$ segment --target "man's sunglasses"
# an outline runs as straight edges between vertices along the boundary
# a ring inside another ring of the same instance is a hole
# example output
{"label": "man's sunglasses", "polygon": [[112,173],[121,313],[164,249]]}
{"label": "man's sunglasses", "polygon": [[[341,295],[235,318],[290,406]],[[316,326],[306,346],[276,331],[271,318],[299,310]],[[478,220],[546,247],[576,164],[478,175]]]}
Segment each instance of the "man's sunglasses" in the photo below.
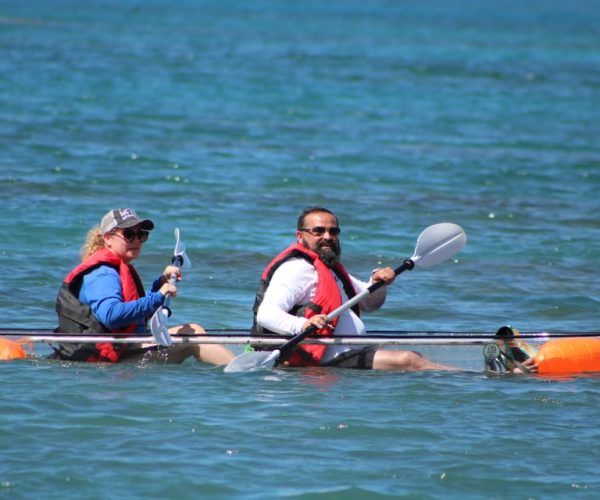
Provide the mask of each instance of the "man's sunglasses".
{"label": "man's sunglasses", "polygon": [[301,231],[310,233],[314,236],[323,236],[327,231],[332,236],[338,236],[342,230],[338,227],[332,227],[328,228],[320,226],[311,228],[301,228]]}
{"label": "man's sunglasses", "polygon": [[130,228],[126,228],[120,233],[127,242],[133,242],[136,237],[140,242],[147,242],[149,235],[149,231],[145,230],[139,230],[135,231],[134,229]]}

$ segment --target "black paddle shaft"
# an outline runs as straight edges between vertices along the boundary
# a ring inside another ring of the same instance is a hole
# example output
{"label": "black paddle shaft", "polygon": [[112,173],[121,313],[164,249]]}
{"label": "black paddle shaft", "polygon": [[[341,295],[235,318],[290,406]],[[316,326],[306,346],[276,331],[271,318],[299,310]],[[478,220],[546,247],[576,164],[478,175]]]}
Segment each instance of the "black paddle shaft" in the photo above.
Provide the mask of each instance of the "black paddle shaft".
{"label": "black paddle shaft", "polygon": [[[179,268],[183,267],[182,266],[184,261],[183,257],[180,253],[179,255],[174,255],[171,260],[173,265]],[[170,294],[167,294],[167,296],[162,307],[167,313],[167,317],[171,317],[172,313],[170,306]],[[173,273],[170,278],[169,282],[174,285],[176,284],[176,275]]]}
{"label": "black paddle shaft", "polygon": [[[313,325],[291,339],[279,348],[280,354],[276,364],[279,364],[292,356],[294,350],[298,344],[318,330],[318,327]],[[395,276],[407,270],[412,270],[415,265],[414,261],[410,259],[406,259],[401,266],[394,269]],[[371,294],[386,284],[382,281],[376,281],[365,290],[361,299]],[[338,314],[339,314],[354,304],[351,298],[341,309]]]}

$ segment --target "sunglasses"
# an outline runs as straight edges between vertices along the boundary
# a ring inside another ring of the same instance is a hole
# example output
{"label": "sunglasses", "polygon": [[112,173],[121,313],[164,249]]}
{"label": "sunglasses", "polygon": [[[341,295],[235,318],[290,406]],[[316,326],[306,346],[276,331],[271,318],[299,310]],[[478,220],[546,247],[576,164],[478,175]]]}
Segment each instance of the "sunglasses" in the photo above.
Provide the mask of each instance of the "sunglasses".
{"label": "sunglasses", "polygon": [[136,237],[142,243],[147,241],[149,237],[149,231],[145,230],[140,230],[136,231],[131,228],[126,228],[122,230],[122,232],[116,234],[121,234],[124,240],[128,242],[133,242]]}
{"label": "sunglasses", "polygon": [[300,231],[307,232],[314,236],[319,236],[317,237],[323,236],[327,231],[332,236],[337,236],[341,233],[341,229],[338,227],[332,227],[328,228],[320,226],[310,228],[301,228]]}

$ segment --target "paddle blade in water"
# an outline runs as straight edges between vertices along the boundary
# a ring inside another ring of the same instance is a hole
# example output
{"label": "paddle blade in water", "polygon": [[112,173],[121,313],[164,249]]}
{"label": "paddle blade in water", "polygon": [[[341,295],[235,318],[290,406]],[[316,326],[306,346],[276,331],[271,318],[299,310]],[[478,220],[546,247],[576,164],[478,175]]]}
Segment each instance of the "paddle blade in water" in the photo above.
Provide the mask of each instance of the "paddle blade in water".
{"label": "paddle blade in water", "polygon": [[254,351],[244,353],[236,357],[225,367],[224,371],[227,373],[244,372],[260,370],[266,370],[274,368],[280,354],[280,350],[275,350],[273,351]]}
{"label": "paddle blade in water", "polygon": [[168,331],[168,312],[163,308],[159,308],[152,317],[150,323],[150,329],[153,336],[155,340],[159,345],[164,346],[171,346],[173,342],[171,337]]}
{"label": "paddle blade in water", "polygon": [[423,267],[429,267],[440,263],[450,258],[460,251],[464,246],[466,242],[466,235],[462,227],[452,223],[441,223],[430,226],[421,233],[417,241],[415,250],[415,254],[411,259],[417,265]]}

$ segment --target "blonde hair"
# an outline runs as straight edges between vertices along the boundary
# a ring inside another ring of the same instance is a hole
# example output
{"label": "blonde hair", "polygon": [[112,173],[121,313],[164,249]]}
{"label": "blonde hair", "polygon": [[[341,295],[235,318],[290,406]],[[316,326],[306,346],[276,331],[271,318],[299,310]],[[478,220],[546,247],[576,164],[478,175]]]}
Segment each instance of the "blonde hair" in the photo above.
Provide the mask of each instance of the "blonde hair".
{"label": "blonde hair", "polygon": [[99,224],[88,231],[85,242],[81,250],[81,260],[83,261],[95,252],[105,246],[104,244],[103,233],[102,234]]}

